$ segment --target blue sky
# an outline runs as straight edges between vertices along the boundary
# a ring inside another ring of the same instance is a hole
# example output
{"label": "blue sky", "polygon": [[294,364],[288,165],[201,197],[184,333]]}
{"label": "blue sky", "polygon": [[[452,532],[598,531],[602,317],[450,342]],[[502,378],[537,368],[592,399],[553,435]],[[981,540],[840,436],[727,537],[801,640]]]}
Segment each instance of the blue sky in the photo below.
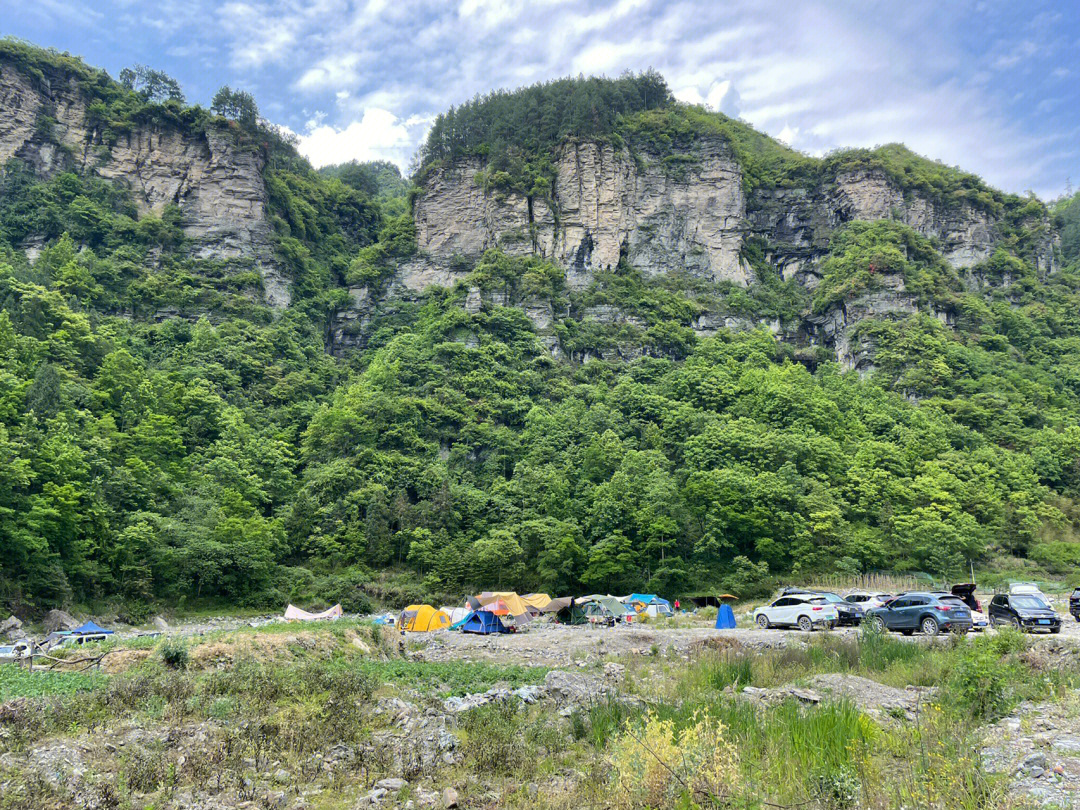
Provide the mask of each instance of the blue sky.
{"label": "blue sky", "polygon": [[206,104],[222,83],[254,92],[264,116],[301,134],[303,150],[316,165],[350,159],[387,158],[407,167],[432,118],[445,108],[493,88],[518,86],[565,75],[618,73],[652,67],[663,73],[677,96],[736,116],[804,151],[817,155],[834,148],[903,141],[922,154],[975,171],[1000,188],[1052,197],[1062,193],[1068,178],[1080,185],[1080,9],[1069,3],[964,0],[887,2],[735,0],[621,0],[606,3],[583,0],[308,0],[154,0],[0,0],[0,32],[73,53],[115,74],[137,61],[166,71],[181,81],[190,101]]}

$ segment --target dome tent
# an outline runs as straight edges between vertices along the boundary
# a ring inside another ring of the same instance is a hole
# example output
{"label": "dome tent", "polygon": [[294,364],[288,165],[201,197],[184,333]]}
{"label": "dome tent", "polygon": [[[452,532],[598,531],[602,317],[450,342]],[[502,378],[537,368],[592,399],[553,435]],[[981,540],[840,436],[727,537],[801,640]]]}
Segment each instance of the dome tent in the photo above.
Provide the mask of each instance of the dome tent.
{"label": "dome tent", "polygon": [[449,617],[441,611],[429,605],[410,605],[403,610],[398,619],[398,626],[402,631],[415,632],[425,632],[448,629],[451,623]]}
{"label": "dome tent", "polygon": [[482,634],[509,633],[510,631],[503,623],[497,614],[491,611],[479,610],[471,613],[460,625],[460,629],[463,633]]}

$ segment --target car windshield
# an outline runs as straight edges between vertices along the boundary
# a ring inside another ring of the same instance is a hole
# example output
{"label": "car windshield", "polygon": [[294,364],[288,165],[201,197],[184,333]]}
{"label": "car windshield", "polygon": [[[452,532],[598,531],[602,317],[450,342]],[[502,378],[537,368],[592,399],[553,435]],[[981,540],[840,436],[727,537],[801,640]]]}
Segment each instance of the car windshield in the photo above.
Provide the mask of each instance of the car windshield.
{"label": "car windshield", "polygon": [[815,605],[825,604],[827,600],[826,597],[814,597],[806,600],[809,604],[817,604]]}
{"label": "car windshield", "polygon": [[1049,606],[1041,599],[1032,595],[1013,596],[1013,607],[1020,609],[1045,609]]}
{"label": "car windshield", "polygon": [[829,603],[842,603],[846,601],[836,594],[828,593],[830,594],[824,594],[822,598]]}
{"label": "car windshield", "polygon": [[956,597],[946,597],[939,599],[942,603],[950,605],[956,605],[966,607],[966,605],[963,601]]}

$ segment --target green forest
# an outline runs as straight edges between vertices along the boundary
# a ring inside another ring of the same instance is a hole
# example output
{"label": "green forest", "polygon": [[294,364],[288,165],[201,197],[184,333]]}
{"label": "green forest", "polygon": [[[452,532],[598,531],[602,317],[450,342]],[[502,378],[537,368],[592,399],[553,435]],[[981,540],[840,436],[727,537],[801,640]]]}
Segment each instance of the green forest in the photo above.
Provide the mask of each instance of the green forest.
{"label": "green forest", "polygon": [[[179,87],[145,67],[115,81],[70,56],[0,41],[0,59],[40,78],[72,77],[108,136],[149,121],[191,133],[218,131],[263,154],[276,250],[291,279],[292,306],[277,314],[259,302],[260,273],[242,262],[192,258],[178,208],[140,217],[126,190],[86,172],[64,171],[45,177],[13,158],[0,175],[0,599],[13,610],[110,603],[130,617],[146,616],[153,605],[334,603],[359,611],[385,599],[432,599],[477,588],[688,594],[718,589],[750,597],[794,576],[890,570],[961,576],[971,563],[987,572],[1070,573],[1080,560],[1080,203],[1067,199],[1052,205],[991,190],[977,178],[891,146],[809,159],[722,115],[676,104],[658,74],[562,81],[476,99],[438,117],[411,180],[385,162],[312,169],[284,133],[263,122],[250,95],[223,87],[210,110],[185,105]],[[542,196],[551,188],[553,151],[568,137],[589,137],[678,154],[703,133],[728,138],[753,188],[827,183],[843,167],[876,165],[910,190],[991,209],[1005,217],[1003,247],[970,274],[988,282],[977,289],[942,259],[936,245],[898,222],[850,222],[832,239],[814,292],[782,278],[752,239],[745,252],[758,280],[747,289],[681,277],[646,278],[626,263],[600,273],[587,290],[569,290],[562,270],[544,261],[489,252],[468,267],[468,280],[380,310],[364,347],[335,357],[327,345],[329,323],[349,302],[348,285],[380,286],[417,247],[409,200],[427,171],[463,155],[485,157],[492,184]],[[766,329],[700,338],[689,325],[705,310],[790,321],[874,288],[887,273],[900,276],[928,310],[902,319],[867,319],[856,337],[875,352],[874,374],[843,373],[831,350],[780,342]],[[487,304],[474,314],[462,306],[470,287],[506,292],[506,301],[547,300],[556,313],[609,303],[638,318],[634,326],[560,318],[553,327],[566,359],[554,358],[520,308]],[[1032,233],[1047,216],[1061,234],[1057,271],[1039,274],[1031,258]]]}

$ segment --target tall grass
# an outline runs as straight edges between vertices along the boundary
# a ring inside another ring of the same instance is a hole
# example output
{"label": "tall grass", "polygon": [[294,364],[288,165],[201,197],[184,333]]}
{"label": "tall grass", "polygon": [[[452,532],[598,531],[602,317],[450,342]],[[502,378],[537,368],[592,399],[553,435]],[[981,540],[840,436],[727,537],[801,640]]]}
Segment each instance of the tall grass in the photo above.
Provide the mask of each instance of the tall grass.
{"label": "tall grass", "polygon": [[108,681],[107,676],[97,672],[29,671],[15,664],[0,665],[0,702],[20,697],[42,697],[58,695],[69,695],[101,688]]}

